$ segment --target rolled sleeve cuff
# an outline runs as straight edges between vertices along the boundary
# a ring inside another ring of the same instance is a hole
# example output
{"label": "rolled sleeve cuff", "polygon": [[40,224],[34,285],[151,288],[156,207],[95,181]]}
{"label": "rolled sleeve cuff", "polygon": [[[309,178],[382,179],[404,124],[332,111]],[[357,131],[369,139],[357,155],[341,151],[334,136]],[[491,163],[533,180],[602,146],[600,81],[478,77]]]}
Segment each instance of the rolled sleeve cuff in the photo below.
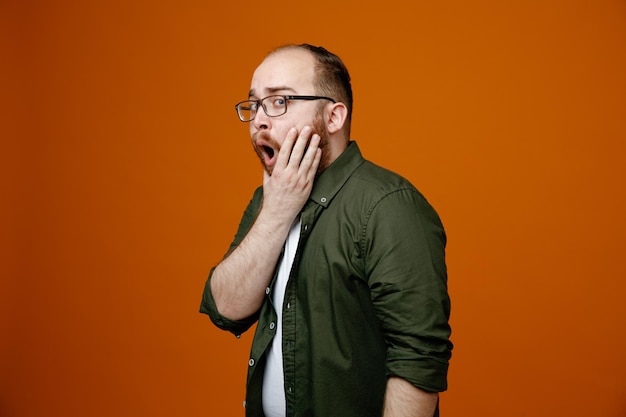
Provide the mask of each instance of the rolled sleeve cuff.
{"label": "rolled sleeve cuff", "polygon": [[242,320],[232,320],[227,318],[220,314],[216,306],[210,287],[210,275],[206,282],[200,307],[200,312],[208,315],[212,322],[220,329],[231,332],[238,337],[252,326],[258,318],[258,314]]}
{"label": "rolled sleeve cuff", "polygon": [[386,365],[388,377],[395,376],[405,379],[417,387],[430,392],[442,392],[447,390],[447,376],[449,364],[447,359],[443,359],[423,356],[410,358],[400,358],[388,357]]}

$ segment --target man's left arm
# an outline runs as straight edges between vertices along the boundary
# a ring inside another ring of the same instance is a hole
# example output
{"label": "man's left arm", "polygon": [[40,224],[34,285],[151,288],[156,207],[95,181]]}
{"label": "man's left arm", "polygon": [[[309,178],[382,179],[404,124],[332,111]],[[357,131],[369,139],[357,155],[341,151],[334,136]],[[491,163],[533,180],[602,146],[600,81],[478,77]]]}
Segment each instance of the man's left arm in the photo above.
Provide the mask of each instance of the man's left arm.
{"label": "man's left arm", "polygon": [[434,393],[428,392],[416,387],[408,381],[398,377],[390,377],[387,382],[387,386],[385,394],[383,417],[433,417],[438,401],[438,393]]}
{"label": "man's left arm", "polygon": [[437,393],[447,389],[447,372],[451,349],[449,320],[450,304],[447,288],[447,275],[445,261],[446,235],[437,213],[417,191],[408,188],[391,193],[383,198],[372,211],[366,229],[366,236],[364,244],[367,274],[373,303],[378,315],[388,348],[386,365],[388,378],[384,417],[411,416],[433,416],[437,405]]}

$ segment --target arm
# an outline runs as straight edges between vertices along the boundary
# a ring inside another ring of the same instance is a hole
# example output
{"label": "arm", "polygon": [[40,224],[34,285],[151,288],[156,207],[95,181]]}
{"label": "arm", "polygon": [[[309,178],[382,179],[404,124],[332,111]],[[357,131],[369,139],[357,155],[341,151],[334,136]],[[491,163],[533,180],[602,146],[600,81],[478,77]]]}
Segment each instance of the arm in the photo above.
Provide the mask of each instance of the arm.
{"label": "arm", "polygon": [[281,147],[272,174],[264,173],[263,202],[259,213],[248,233],[237,248],[216,267],[211,277],[210,286],[217,308],[222,315],[232,320],[244,319],[254,314],[262,304],[266,288],[270,282],[279,256],[291,225],[309,197],[322,152],[318,147],[320,139],[318,135],[311,135],[311,129],[306,127],[299,133],[294,129],[290,130]]}
{"label": "arm", "polygon": [[364,243],[368,262],[366,266],[374,306],[377,311],[388,348],[386,363],[389,384],[390,405],[393,404],[395,383],[392,377],[398,377],[425,392],[439,392],[447,390],[447,372],[452,346],[449,340],[450,333],[449,318],[450,304],[447,288],[447,275],[445,263],[445,234],[441,223],[435,211],[417,191],[406,188],[388,195],[379,202],[371,214]]}
{"label": "arm", "polygon": [[383,417],[433,417],[437,405],[438,397],[438,393],[431,393],[420,389],[414,386],[406,380],[396,377],[389,377],[385,394]]}

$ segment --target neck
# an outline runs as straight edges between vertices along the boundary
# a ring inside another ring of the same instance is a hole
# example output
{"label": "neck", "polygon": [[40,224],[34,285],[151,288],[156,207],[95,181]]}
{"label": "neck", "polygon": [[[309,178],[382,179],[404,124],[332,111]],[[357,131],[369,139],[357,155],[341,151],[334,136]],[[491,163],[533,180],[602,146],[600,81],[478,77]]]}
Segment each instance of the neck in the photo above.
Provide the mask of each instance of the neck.
{"label": "neck", "polygon": [[331,135],[326,141],[322,150],[322,160],[320,164],[321,171],[325,169],[337,159],[346,149],[349,143],[349,141],[345,136],[341,135]]}

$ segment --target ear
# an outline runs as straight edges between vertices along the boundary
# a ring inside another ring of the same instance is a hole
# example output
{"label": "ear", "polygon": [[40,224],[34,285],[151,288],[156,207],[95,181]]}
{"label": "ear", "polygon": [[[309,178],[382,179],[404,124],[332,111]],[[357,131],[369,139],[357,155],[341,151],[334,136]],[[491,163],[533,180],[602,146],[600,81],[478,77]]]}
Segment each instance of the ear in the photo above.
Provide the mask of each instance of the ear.
{"label": "ear", "polygon": [[346,122],[348,112],[346,107],[344,103],[339,102],[330,104],[326,108],[326,123],[329,134],[334,134],[341,130]]}

